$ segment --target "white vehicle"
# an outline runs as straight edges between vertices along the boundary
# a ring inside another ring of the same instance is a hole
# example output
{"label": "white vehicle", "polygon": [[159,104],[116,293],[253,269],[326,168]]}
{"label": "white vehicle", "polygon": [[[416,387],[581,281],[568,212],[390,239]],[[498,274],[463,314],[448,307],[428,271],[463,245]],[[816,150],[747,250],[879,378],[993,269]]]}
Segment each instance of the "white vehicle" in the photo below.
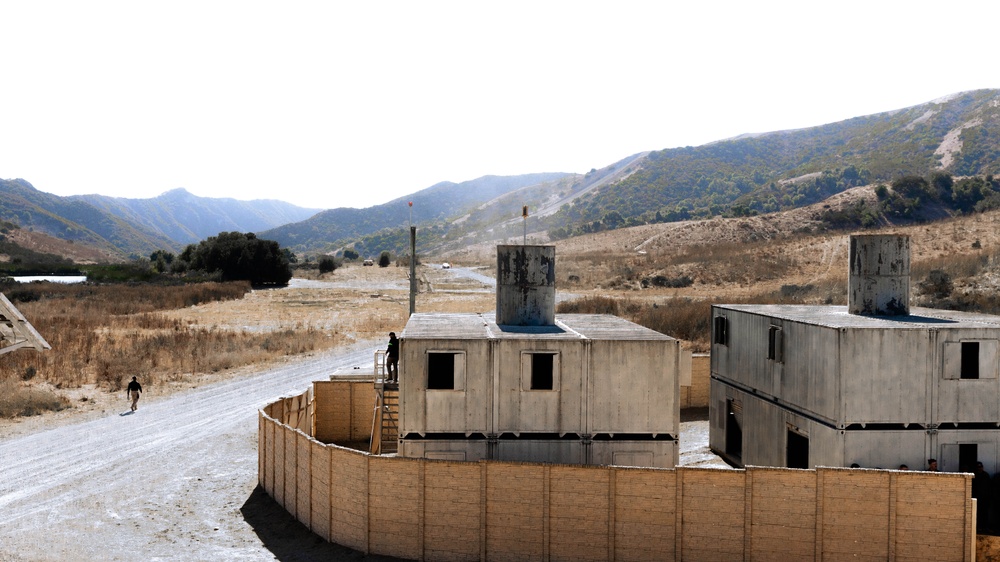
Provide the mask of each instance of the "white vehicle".
{"label": "white vehicle", "polygon": [[450,263],[446,262],[445,262],[441,264],[442,269],[450,269],[451,267]]}

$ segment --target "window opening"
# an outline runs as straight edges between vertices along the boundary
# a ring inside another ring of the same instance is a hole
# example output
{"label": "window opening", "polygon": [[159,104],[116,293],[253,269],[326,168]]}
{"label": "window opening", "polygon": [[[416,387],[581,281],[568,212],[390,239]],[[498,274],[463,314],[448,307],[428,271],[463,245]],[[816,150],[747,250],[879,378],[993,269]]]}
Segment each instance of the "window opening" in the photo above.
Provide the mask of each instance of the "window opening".
{"label": "window opening", "polygon": [[531,373],[530,390],[554,390],[554,354],[548,353],[533,353],[531,356]]}
{"label": "window opening", "polygon": [[960,379],[980,379],[979,364],[979,360],[980,342],[961,342],[961,364]]}
{"label": "window opening", "polygon": [[782,362],[782,331],[780,327],[776,326],[770,326],[768,338],[768,359],[773,360],[778,362]]}
{"label": "window opening", "polygon": [[455,389],[455,371],[456,353],[429,352],[428,355],[428,369],[427,390],[451,390]]}
{"label": "window opening", "polygon": [[714,343],[722,345],[727,345],[728,339],[728,322],[726,317],[722,316],[717,316],[714,320]]}
{"label": "window opening", "polygon": [[787,432],[786,459],[786,464],[788,468],[809,469],[809,438],[793,431],[789,430]]}

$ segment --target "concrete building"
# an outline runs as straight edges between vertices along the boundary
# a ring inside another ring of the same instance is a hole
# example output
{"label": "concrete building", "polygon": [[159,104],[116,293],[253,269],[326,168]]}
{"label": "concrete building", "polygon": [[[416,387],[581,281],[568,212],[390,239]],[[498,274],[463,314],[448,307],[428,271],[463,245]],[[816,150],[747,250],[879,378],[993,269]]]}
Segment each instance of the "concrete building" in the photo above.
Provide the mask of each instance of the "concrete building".
{"label": "concrete building", "polygon": [[399,456],[466,461],[485,459],[581,464],[673,467],[678,463],[679,387],[682,377],[690,378],[690,354],[682,350],[678,340],[614,316],[585,314],[555,315],[555,259],[553,246],[498,246],[497,305],[495,314],[412,314],[400,337]]}
{"label": "concrete building", "polygon": [[942,471],[970,470],[978,459],[990,473],[1000,470],[1000,378],[998,374],[998,342],[1000,338],[1000,316],[909,307],[909,240],[906,236],[856,235],[850,241],[849,306],[761,305],[713,305],[710,399],[710,448],[733,464],[803,468],[822,466],[847,467],[854,463],[864,467],[895,468],[904,463],[912,469],[924,469],[928,458],[936,458]]}

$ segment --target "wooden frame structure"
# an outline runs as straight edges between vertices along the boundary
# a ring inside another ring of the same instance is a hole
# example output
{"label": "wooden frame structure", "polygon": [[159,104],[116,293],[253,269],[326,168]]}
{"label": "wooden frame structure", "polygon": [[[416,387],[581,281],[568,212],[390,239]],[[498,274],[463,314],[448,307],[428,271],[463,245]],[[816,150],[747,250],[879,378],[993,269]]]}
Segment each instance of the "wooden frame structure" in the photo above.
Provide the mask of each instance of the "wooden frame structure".
{"label": "wooden frame structure", "polygon": [[22,348],[29,347],[39,351],[50,350],[51,346],[46,341],[4,295],[0,292],[0,355]]}

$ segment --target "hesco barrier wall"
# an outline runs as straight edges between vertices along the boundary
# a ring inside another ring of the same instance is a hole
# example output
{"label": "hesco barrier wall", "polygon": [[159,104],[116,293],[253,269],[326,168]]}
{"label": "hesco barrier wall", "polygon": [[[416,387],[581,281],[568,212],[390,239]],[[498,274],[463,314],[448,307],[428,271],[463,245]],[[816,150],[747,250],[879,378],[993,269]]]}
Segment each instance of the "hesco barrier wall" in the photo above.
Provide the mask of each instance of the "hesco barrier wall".
{"label": "hesco barrier wall", "polygon": [[[811,560],[974,561],[975,535],[971,475],[876,470],[748,468],[744,470],[682,468],[658,469],[556,465],[486,461],[458,462],[376,456],[313,439],[306,416],[323,411],[333,425],[355,432],[364,423],[351,421],[364,412],[358,386],[326,382],[311,391],[270,404],[260,412],[260,484],[278,503],[324,539],[367,553],[422,560],[647,560],[670,561],[758,560]],[[313,398],[338,401],[341,407],[313,406]]]}

